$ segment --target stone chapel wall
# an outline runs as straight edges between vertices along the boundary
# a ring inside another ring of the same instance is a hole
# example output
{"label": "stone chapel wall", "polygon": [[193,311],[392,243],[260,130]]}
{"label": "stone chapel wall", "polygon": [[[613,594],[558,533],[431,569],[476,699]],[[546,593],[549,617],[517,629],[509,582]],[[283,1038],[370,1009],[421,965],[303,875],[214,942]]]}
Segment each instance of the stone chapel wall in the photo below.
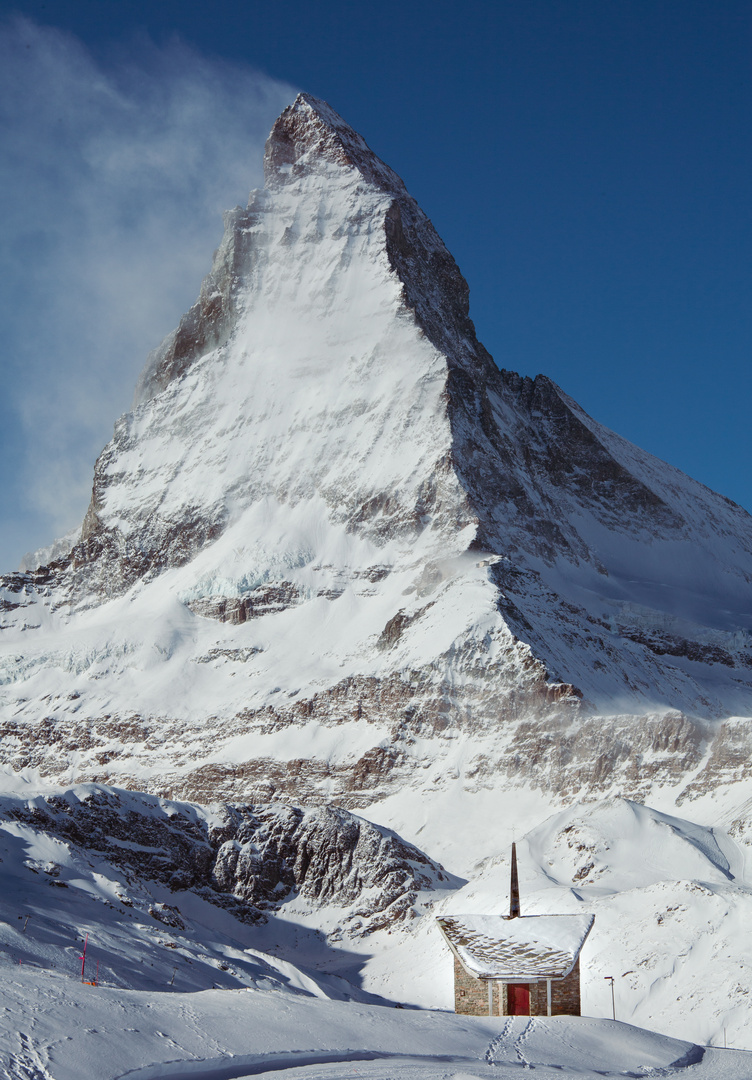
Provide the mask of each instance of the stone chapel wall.
{"label": "stone chapel wall", "polygon": [[[488,993],[487,982],[469,975],[455,956],[454,961],[455,987],[455,1012],[464,1015],[488,1015]],[[563,980],[551,980],[552,1015],[581,1015],[580,980],[579,957],[570,974]],[[547,986],[545,980],[530,986],[530,1016],[547,1016]],[[493,1015],[507,1015],[507,992],[505,984],[493,981]]]}

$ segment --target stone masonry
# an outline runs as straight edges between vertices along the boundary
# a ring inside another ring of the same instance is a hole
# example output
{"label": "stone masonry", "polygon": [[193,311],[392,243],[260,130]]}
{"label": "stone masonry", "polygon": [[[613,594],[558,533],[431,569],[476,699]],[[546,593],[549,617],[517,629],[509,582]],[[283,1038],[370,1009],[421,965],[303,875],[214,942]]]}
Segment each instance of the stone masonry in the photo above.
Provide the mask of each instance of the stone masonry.
{"label": "stone masonry", "polygon": [[[454,960],[455,990],[455,1013],[467,1015],[488,1015],[488,981],[469,975],[455,955]],[[579,957],[571,972],[564,979],[551,981],[551,1015],[581,1015]],[[545,980],[530,984],[530,1016],[547,1016],[547,986]],[[508,1015],[506,984],[493,979],[492,1015]]]}

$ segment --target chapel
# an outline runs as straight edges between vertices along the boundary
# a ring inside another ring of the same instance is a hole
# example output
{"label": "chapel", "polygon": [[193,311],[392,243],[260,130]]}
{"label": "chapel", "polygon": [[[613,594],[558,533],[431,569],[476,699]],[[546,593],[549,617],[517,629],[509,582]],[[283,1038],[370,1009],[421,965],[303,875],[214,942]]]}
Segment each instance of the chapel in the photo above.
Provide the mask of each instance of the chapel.
{"label": "chapel", "polygon": [[467,1015],[512,1015],[549,1016],[558,1014],[581,1015],[580,992],[580,952],[595,920],[591,914],[521,916],[515,843],[512,847],[509,915],[461,915],[439,917],[437,922],[454,958],[455,1012]]}

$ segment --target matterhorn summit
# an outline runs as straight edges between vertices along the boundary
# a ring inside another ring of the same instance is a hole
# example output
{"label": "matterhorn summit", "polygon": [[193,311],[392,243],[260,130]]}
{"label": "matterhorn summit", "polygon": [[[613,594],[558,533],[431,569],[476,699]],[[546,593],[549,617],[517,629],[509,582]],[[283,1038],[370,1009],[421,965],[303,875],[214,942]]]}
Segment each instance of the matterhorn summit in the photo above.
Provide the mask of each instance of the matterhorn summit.
{"label": "matterhorn summit", "polygon": [[396,175],[328,105],[303,93],[276,121],[265,151],[265,188],[225,216],[225,233],[195,305],[146,363],[133,403],[96,463],[91,503],[75,546],[52,564],[2,578],[0,653],[4,762],[68,781],[93,780],[204,800],[289,792],[299,800],[364,808],[408,788],[427,804],[454,786],[466,792],[516,785],[558,793],[610,791],[641,797],[663,786],[686,798],[742,776],[752,693],[752,521],[744,510],[600,426],[550,380],[500,371],[474,334],[466,282],[432,225]]}

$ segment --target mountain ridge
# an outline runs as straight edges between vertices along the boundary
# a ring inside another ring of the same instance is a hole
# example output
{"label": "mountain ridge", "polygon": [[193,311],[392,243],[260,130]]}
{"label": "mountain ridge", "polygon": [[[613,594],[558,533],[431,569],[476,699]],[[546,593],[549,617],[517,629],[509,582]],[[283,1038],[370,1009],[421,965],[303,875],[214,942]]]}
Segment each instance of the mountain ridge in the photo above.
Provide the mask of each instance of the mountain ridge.
{"label": "mountain ridge", "polygon": [[225,216],[225,235],[195,305],[146,363],[132,412],[122,417],[95,467],[93,494],[79,543],[49,567],[2,578],[0,656],[6,760],[54,775],[147,787],[201,800],[245,798],[264,782],[320,802],[334,797],[353,810],[387,798],[402,784],[428,784],[429,773],[470,792],[495,782],[568,792],[621,790],[644,797],[660,784],[701,795],[728,774],[746,777],[737,746],[751,744],[742,718],[752,712],[752,520],[743,510],[600,426],[545,375],[531,379],[497,368],[474,334],[467,284],[433,226],[397,176],[329,106],[303,94],[277,120],[266,149],[267,187]]}

